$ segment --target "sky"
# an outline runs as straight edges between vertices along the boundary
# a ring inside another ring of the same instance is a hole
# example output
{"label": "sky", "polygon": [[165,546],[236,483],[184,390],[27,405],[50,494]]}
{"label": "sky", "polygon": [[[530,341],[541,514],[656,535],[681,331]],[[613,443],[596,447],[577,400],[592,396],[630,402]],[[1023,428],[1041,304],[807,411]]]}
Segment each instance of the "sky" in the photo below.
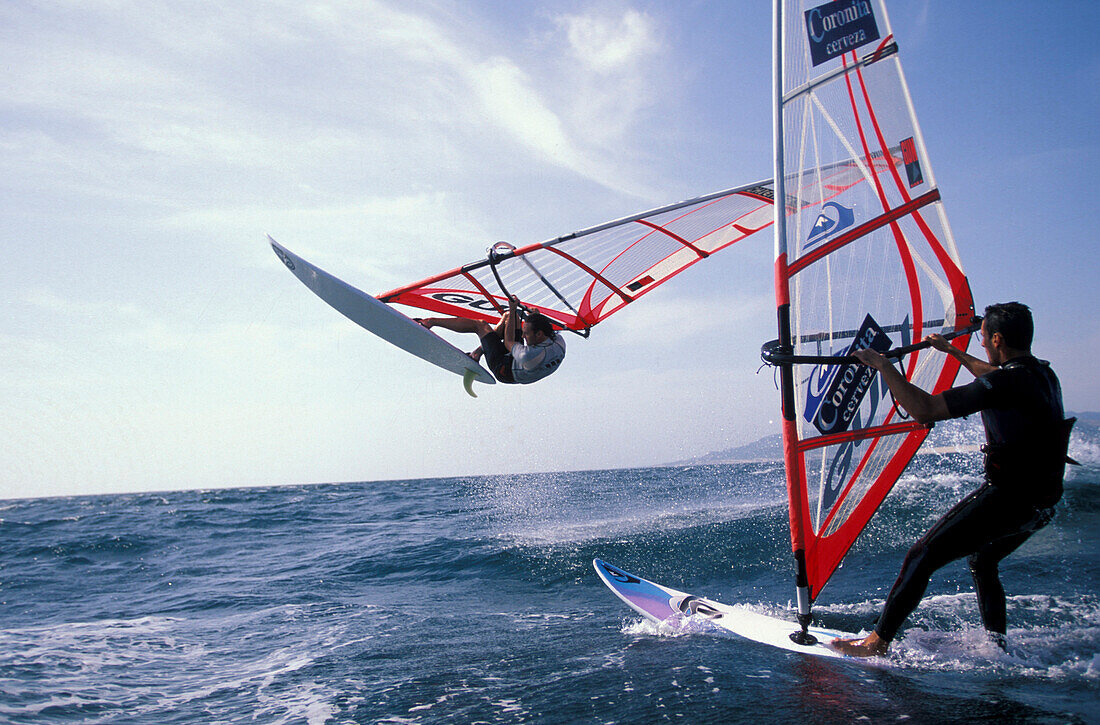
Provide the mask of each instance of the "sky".
{"label": "sky", "polygon": [[[759,371],[759,344],[775,336],[771,238],[767,235],[717,254],[600,325],[589,340],[570,337],[567,361],[555,375],[533,386],[479,386],[476,401],[463,392],[460,379],[398,350],[356,327],[307,291],[270,251],[265,234],[365,292],[377,293],[484,256],[492,242],[528,244],[686,198],[771,177],[770,2],[745,2],[268,0],[263,3],[11,0],[0,5],[0,387],[0,498],[414,478],[657,465],[750,442],[778,431],[778,395],[770,369]],[[907,2],[887,3],[917,114],[977,307],[1014,298],[1032,305],[1038,327],[1034,349],[1060,372],[1067,410],[1100,410],[1097,236],[1100,215],[1092,187],[1099,158],[1100,54],[1093,41],[1100,5],[1089,2]]]}

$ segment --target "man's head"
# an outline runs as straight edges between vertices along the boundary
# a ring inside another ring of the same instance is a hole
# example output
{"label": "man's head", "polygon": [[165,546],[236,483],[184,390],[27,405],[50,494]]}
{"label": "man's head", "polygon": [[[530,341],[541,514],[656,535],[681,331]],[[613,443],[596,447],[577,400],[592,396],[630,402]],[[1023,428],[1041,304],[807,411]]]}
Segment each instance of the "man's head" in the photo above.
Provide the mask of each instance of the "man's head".
{"label": "man's head", "polygon": [[1034,330],[1033,320],[1029,307],[1018,302],[1009,302],[986,306],[982,327],[982,342],[991,363],[1000,364],[1020,354],[1030,353]]}
{"label": "man's head", "polygon": [[537,312],[529,315],[522,325],[522,331],[525,342],[529,345],[539,343],[552,337],[554,333],[554,328],[549,318],[542,314]]}

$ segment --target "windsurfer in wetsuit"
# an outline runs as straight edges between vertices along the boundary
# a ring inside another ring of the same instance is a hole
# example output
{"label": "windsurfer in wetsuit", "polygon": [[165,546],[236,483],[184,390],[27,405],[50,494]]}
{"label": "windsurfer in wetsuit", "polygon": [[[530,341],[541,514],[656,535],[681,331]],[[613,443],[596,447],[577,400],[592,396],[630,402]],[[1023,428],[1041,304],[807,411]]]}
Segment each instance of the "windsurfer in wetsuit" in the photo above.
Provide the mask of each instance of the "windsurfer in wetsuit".
{"label": "windsurfer in wetsuit", "polygon": [[985,483],[949,511],[910,549],[872,633],[864,638],[833,641],[833,646],[842,653],[857,656],[884,655],[900,627],[922,598],[932,573],[952,561],[968,556],[984,627],[1003,649],[1006,630],[1006,597],[998,576],[998,563],[1052,519],[1054,505],[1061,497],[1069,434],[1074,419],[1065,421],[1060,384],[1049,364],[1030,355],[1034,324],[1029,308],[1017,302],[987,306],[981,332],[988,363],[959,350],[938,334],[925,339],[932,347],[957,358],[977,380],[933,396],[908,382],[886,357],[871,349],[854,352],[861,362],[879,371],[897,402],[922,424],[981,412],[987,439],[985,450]]}
{"label": "windsurfer in wetsuit", "polygon": [[516,326],[518,300],[513,295],[510,299],[509,310],[504,314],[496,328],[483,321],[464,318],[427,318],[416,320],[428,329],[435,326],[461,333],[476,333],[481,341],[481,346],[469,354],[477,361],[484,355],[490,371],[502,383],[530,384],[556,371],[565,355],[566,347],[562,335],[555,330],[549,318],[538,312],[530,314],[522,322],[518,332]]}

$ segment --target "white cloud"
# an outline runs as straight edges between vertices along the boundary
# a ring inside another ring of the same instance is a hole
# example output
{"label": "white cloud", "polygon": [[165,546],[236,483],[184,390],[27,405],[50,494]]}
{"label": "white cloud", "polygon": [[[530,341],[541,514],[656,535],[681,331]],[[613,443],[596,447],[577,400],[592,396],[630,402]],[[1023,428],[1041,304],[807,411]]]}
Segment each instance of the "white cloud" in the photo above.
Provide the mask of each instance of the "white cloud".
{"label": "white cloud", "polygon": [[597,73],[607,75],[619,73],[632,75],[661,48],[655,21],[649,16],[632,8],[619,13],[613,14],[598,11],[587,14],[570,14],[559,17],[557,21],[565,30],[573,54],[588,68]]}
{"label": "white cloud", "polygon": [[622,155],[624,143],[660,104],[674,103],[674,85],[666,82],[662,61],[667,51],[659,23],[654,17],[633,9],[613,9],[597,8],[584,13],[560,15],[555,22],[563,33],[570,53],[561,63],[561,71],[569,80],[567,96],[570,118],[578,132],[598,148],[617,149]]}
{"label": "white cloud", "polygon": [[524,164],[516,149],[531,155],[525,164],[549,164],[628,195],[655,196],[625,170],[622,130],[643,101],[636,82],[608,97],[632,72],[653,31],[642,15],[628,12],[622,24],[627,34],[615,41],[612,27],[576,15],[570,21],[572,35],[607,34],[581,64],[584,74],[613,72],[614,81],[600,88],[583,79],[577,91],[600,93],[596,104],[567,106],[554,102],[574,78],[522,62],[498,51],[487,54],[471,29],[447,24],[448,20],[381,2],[303,4],[289,3],[241,7],[220,5],[74,6],[75,21],[89,31],[76,40],[63,28],[32,28],[34,17],[14,15],[26,31],[0,49],[0,62],[15,71],[0,77],[0,91],[61,149],[50,160],[20,141],[30,158],[73,166],[90,183],[123,195],[137,189],[154,196],[158,189],[191,187],[190,196],[209,186],[209,169],[228,167],[251,181],[260,170],[328,194],[336,181],[347,194],[362,184],[394,183],[406,187],[455,183],[450,166],[467,170],[480,162],[483,173]]}
{"label": "white cloud", "polygon": [[483,114],[520,144],[545,161],[588,177],[613,188],[620,187],[621,183],[613,181],[610,175],[575,145],[560,117],[547,106],[523,71],[511,61],[502,57],[496,57],[465,68],[465,75],[475,98],[480,104]]}
{"label": "white cloud", "polygon": [[239,240],[258,253],[241,255],[237,263],[271,272],[275,258],[263,250],[265,233],[330,272],[369,292],[378,293],[477,258],[492,235],[478,222],[481,212],[461,204],[450,192],[436,191],[418,194],[366,197],[343,203],[323,203],[290,207],[274,204],[211,207],[173,214],[164,224],[169,228]]}

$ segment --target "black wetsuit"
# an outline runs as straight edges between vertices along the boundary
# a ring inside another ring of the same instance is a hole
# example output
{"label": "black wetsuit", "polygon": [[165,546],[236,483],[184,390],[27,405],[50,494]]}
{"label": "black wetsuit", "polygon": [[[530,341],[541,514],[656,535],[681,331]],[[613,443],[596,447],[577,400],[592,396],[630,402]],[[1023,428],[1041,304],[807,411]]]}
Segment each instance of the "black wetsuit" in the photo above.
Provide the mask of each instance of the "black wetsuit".
{"label": "black wetsuit", "polygon": [[875,630],[882,639],[892,641],[902,623],[921,600],[933,572],[952,561],[968,555],[984,627],[1003,636],[1006,631],[1006,600],[998,575],[998,563],[1053,518],[1053,505],[1060,499],[1069,431],[1073,421],[1065,421],[1060,384],[1048,364],[1029,355],[1014,359],[969,384],[943,392],[951,418],[961,417],[980,411],[987,436],[984,485],[961,501],[944,516],[910,549],[897,579],[890,592]]}
{"label": "black wetsuit", "polygon": [[[487,365],[495,377],[502,383],[511,384],[515,382],[512,372],[513,358],[502,338],[495,330],[491,330],[480,338],[481,345]],[[521,331],[517,328],[514,341],[518,342],[522,340]]]}

